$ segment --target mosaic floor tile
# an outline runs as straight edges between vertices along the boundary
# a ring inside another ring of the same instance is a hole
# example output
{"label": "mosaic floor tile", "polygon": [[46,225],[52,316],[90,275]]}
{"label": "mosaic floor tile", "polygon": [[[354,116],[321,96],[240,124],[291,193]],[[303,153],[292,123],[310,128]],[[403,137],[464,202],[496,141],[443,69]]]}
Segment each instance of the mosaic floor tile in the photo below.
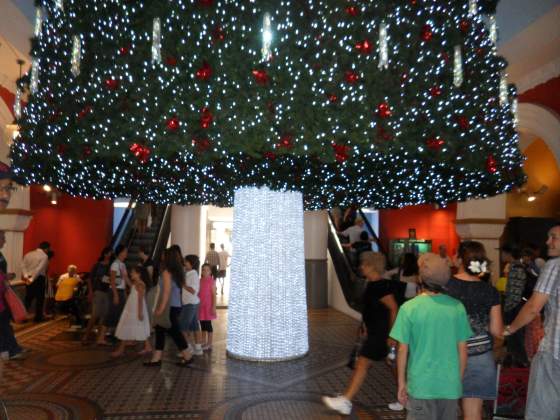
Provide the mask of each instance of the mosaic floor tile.
{"label": "mosaic floor tile", "polygon": [[[288,362],[270,363],[253,363],[229,358],[226,354],[227,310],[218,310],[219,319],[214,324],[214,350],[194,359],[192,367],[182,368],[175,366],[176,350],[169,340],[161,368],[147,368],[142,365],[143,359],[131,348],[125,357],[114,359],[110,357],[111,348],[81,345],[79,333],[69,330],[67,320],[61,319],[28,327],[17,333],[20,344],[32,350],[24,361],[0,362],[0,388],[6,402],[10,420],[75,419],[87,420],[101,418],[109,420],[212,419],[260,420],[337,419],[338,415],[325,409],[321,403],[321,395],[342,392],[352,372],[345,366],[355,338],[357,322],[342,313],[330,309],[309,311],[310,351],[307,357]],[[374,363],[362,389],[356,399],[353,414],[347,418],[396,420],[405,418],[404,413],[387,412],[386,404],[394,399],[395,384],[390,370],[384,363]]]}

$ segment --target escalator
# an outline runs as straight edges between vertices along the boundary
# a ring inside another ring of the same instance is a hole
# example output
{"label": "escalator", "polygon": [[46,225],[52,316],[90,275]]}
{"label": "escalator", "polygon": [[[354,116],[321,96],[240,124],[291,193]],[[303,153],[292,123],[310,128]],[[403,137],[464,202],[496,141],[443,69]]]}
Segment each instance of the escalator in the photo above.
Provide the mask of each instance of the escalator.
{"label": "escalator", "polygon": [[120,243],[128,247],[129,251],[126,262],[127,266],[131,267],[140,263],[139,249],[141,247],[147,250],[152,261],[157,262],[161,259],[161,255],[167,244],[170,234],[171,206],[154,206],[152,212],[152,221],[150,227],[143,233],[138,232],[135,227],[135,209],[131,202],[125,211],[117,228],[111,240],[111,246],[114,250]]}
{"label": "escalator", "polygon": [[[353,309],[360,312],[362,308],[362,297],[366,285],[366,281],[359,272],[354,256],[351,251],[342,246],[342,241],[337,232],[332,214],[329,211],[328,250],[343,293],[347,303]],[[375,232],[361,209],[357,211],[359,215],[364,221],[364,229],[373,238],[376,248],[383,252],[381,244]]]}

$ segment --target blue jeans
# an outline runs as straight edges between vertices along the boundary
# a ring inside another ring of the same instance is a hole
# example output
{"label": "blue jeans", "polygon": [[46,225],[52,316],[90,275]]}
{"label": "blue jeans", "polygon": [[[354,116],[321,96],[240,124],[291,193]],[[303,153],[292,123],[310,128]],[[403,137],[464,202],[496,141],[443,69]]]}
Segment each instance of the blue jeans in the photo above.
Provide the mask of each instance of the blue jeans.
{"label": "blue jeans", "polygon": [[198,317],[198,310],[199,304],[188,304],[183,306],[181,312],[180,319],[179,324],[180,322],[181,331],[195,332],[200,330],[199,322]]}
{"label": "blue jeans", "polygon": [[529,382],[528,395],[525,417],[526,420],[560,419],[560,360],[554,359],[551,353],[542,352],[538,352],[532,360]]}

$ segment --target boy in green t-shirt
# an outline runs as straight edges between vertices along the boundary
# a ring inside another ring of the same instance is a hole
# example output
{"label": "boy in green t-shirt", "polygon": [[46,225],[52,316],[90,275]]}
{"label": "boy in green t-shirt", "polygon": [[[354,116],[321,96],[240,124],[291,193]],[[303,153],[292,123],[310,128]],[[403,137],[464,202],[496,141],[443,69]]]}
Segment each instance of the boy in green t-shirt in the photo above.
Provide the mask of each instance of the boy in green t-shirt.
{"label": "boy in green t-shirt", "polygon": [[394,339],[399,342],[397,361],[398,373],[398,399],[408,410],[408,420],[448,420],[457,418],[457,400],[462,396],[462,378],[467,359],[466,341],[472,333],[464,306],[461,302],[442,293],[444,286],[451,276],[447,262],[436,254],[429,253],[421,256],[419,260],[420,276],[422,283],[422,290],[420,295],[404,304],[400,310],[390,335]]}

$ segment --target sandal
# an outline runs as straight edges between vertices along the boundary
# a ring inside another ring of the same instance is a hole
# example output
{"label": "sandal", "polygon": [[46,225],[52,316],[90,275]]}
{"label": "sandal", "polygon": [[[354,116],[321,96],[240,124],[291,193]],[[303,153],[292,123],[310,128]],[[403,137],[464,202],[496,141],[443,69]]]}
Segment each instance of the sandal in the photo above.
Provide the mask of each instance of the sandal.
{"label": "sandal", "polygon": [[181,358],[181,360],[177,362],[176,363],[177,366],[186,367],[193,363],[194,361],[193,357],[187,360],[188,359]]}

